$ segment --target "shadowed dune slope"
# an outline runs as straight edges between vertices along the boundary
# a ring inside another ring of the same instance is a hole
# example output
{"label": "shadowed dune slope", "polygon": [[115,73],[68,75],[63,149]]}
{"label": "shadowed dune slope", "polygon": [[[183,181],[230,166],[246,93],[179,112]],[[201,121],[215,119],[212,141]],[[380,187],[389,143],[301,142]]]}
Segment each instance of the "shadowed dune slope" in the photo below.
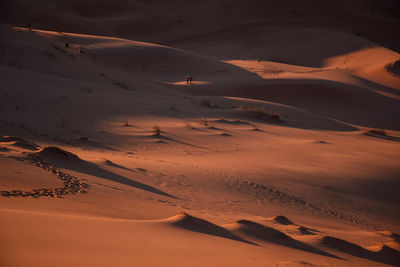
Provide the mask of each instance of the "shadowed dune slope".
{"label": "shadowed dune slope", "polygon": [[254,244],[254,243],[248,241],[226,229],[223,227],[214,224],[210,222],[203,219],[192,216],[186,213],[182,213],[165,220],[175,226],[192,231],[201,233],[211,235],[222,237],[247,243]]}
{"label": "shadowed dune slope", "polygon": [[79,159],[79,157],[70,152],[64,150],[57,147],[47,147],[38,153],[38,155],[48,162],[62,168],[76,171],[82,173],[94,176],[118,183],[126,185],[153,193],[175,198],[177,198],[171,195],[152,186],[142,183],[107,170],[93,163]]}
{"label": "shadowed dune slope", "polygon": [[44,158],[46,158],[50,160],[63,161],[67,160],[68,161],[73,161],[78,162],[82,161],[78,156],[72,153],[65,150],[61,149],[57,147],[46,147],[38,153],[38,155]]}
{"label": "shadowed dune slope", "polygon": [[400,264],[400,253],[397,251],[387,246],[383,245],[379,251],[372,251],[350,242],[337,238],[330,236],[324,236],[322,240],[323,243],[352,255],[355,256],[368,259],[375,261],[397,266]]}
{"label": "shadowed dune slope", "polygon": [[[352,1],[290,0],[192,0],[0,0],[0,266],[82,267],[91,266],[199,266],[363,266],[400,265],[399,218],[400,158],[400,37],[400,0],[356,0]],[[192,75],[193,83],[187,82],[186,75]]]}
{"label": "shadowed dune slope", "polygon": [[[182,81],[187,74],[196,73],[196,79],[215,80],[229,80],[233,77],[251,78],[256,80],[257,78],[247,71],[238,67],[203,56],[170,47],[118,38],[77,34],[61,33],[46,31],[37,31],[29,32],[22,29],[10,29],[1,24],[0,49],[7,53],[1,59],[2,64],[14,67],[22,67],[33,71],[65,76],[70,75],[74,78],[102,81],[101,76],[95,76],[85,68],[98,69],[97,63],[103,65],[103,69],[114,68],[135,75],[134,77],[143,77],[170,82]],[[72,66],[79,68],[71,73]],[[67,42],[69,47],[64,47]]]}
{"label": "shadowed dune slope", "polygon": [[279,216],[275,216],[273,219],[275,222],[283,225],[294,225],[294,223],[286,217],[281,215],[277,215]]}
{"label": "shadowed dune slope", "polygon": [[398,60],[394,62],[387,65],[386,68],[390,73],[398,77],[400,77],[400,60]]}
{"label": "shadowed dune slope", "polygon": [[[109,37],[92,36],[77,34],[62,34],[44,31],[30,32],[14,30],[2,26],[0,29],[3,34],[0,43],[0,47],[6,52],[6,56],[1,58],[1,63],[9,66],[47,73],[55,75],[99,82],[106,81],[100,74],[112,68],[131,74],[130,78],[145,86],[156,83],[152,79],[170,82],[181,81],[187,73],[195,73],[195,80],[203,80],[209,82],[217,82],[213,84],[200,84],[190,88],[175,86],[183,91],[205,95],[218,95],[244,97],[277,102],[289,105],[345,122],[362,126],[397,130],[400,129],[398,113],[400,106],[398,97],[388,97],[389,89],[382,93],[367,85],[357,86],[341,81],[331,81],[320,79],[272,79],[264,80],[256,74],[230,64],[174,48],[147,43]],[[108,83],[118,84],[124,87],[131,87],[111,79]],[[358,63],[357,68],[362,70],[366,63]],[[69,48],[62,47],[66,41],[70,44]],[[77,49],[82,49],[83,53],[79,53]],[[337,64],[334,59],[330,64]]]}
{"label": "shadowed dune slope", "polygon": [[279,245],[301,250],[325,256],[337,257],[317,248],[311,246],[300,241],[294,239],[290,237],[282,232],[271,227],[265,226],[261,224],[254,222],[246,220],[240,220],[235,223],[226,225],[226,228],[239,235],[246,236],[246,237],[266,242],[274,243]]}

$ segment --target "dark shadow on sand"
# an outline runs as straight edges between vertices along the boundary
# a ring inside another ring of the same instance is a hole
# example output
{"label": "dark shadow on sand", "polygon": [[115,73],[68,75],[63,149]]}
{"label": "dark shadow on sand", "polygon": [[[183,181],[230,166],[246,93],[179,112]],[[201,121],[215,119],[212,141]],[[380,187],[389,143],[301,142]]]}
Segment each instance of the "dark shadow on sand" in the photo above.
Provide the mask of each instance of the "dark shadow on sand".
{"label": "dark shadow on sand", "polygon": [[271,227],[268,227],[261,224],[246,220],[240,220],[236,223],[240,226],[237,231],[251,237],[264,241],[277,244],[295,249],[297,249],[316,254],[334,258],[341,259],[340,257],[333,255],[322,250],[314,247],[307,244],[294,239],[288,236],[282,232]]}
{"label": "dark shadow on sand", "polygon": [[105,164],[112,167],[119,168],[121,169],[130,171],[135,172],[135,171],[131,169],[115,163],[109,160],[105,160]]}
{"label": "dark shadow on sand", "polygon": [[184,213],[180,219],[171,223],[175,226],[188,230],[209,235],[221,237],[254,245],[258,245],[252,242],[248,241],[226,229],[223,227],[214,224],[208,221],[204,220],[200,218],[194,217],[186,213]]}
{"label": "dark shadow on sand", "polygon": [[336,249],[340,250],[357,257],[363,258],[374,261],[392,265],[396,266],[400,266],[400,252],[397,251],[385,245],[382,248],[382,249],[376,252],[375,251],[371,251],[353,243],[337,238],[329,236],[325,236],[322,240],[323,243],[328,245]]}
{"label": "dark shadow on sand", "polygon": [[387,140],[396,142],[400,142],[400,138],[379,133],[374,133],[370,131],[370,132],[365,133],[366,137],[367,136],[378,138],[380,139]]}
{"label": "dark shadow on sand", "polygon": [[[173,198],[178,198],[158,189],[149,185],[133,180],[112,172],[105,169],[93,163],[80,159],[75,155],[69,152],[59,149],[60,150],[54,149],[53,150],[40,152],[39,155],[45,159],[48,162],[58,167],[94,176],[136,188],[153,193]],[[64,153],[70,153],[65,155]]]}
{"label": "dark shadow on sand", "polygon": [[178,140],[174,138],[163,135],[158,135],[160,136],[152,136],[154,139],[158,139],[158,141],[164,141],[163,144],[166,141],[170,141],[175,142],[180,144],[197,148],[203,149],[207,149],[207,148],[193,144],[186,142]]}

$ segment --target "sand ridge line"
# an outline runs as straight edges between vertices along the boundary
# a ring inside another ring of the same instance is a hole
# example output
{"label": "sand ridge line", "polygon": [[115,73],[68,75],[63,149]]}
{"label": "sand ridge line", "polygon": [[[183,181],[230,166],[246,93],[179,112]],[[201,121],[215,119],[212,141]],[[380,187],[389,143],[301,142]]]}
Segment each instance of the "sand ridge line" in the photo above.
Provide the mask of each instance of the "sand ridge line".
{"label": "sand ridge line", "polygon": [[338,250],[340,250],[354,256],[367,259],[374,261],[383,263],[395,266],[399,266],[400,260],[400,252],[386,245],[382,245],[380,249],[376,251],[373,251],[351,242],[331,236],[324,236],[320,242]]}
{"label": "sand ridge line", "polygon": [[28,156],[30,160],[34,165],[43,169],[53,174],[57,175],[58,178],[64,181],[64,187],[60,188],[44,188],[34,189],[31,191],[14,190],[10,191],[1,191],[1,196],[6,197],[32,197],[36,198],[41,197],[53,197],[62,198],[63,195],[67,195],[79,193],[87,193],[87,189],[90,188],[88,184],[81,181],[76,177],[63,172],[40,157],[38,153],[33,153]]}
{"label": "sand ridge line", "polygon": [[283,246],[301,250],[316,254],[334,258],[343,259],[343,258],[336,256],[325,251],[293,238],[281,231],[272,227],[264,225],[263,224],[248,220],[239,220],[233,223],[225,225],[225,227],[234,233],[238,234],[247,238],[255,239],[255,240],[278,244]]}

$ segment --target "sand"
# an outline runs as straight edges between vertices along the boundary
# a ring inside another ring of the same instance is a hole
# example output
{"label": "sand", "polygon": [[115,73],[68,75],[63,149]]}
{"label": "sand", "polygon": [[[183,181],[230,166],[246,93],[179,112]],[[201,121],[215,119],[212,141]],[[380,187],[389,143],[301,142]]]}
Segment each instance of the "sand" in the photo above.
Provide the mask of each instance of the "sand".
{"label": "sand", "polygon": [[[45,1],[39,2],[7,0],[2,3],[0,31],[0,266],[350,266],[400,266],[400,198],[398,193],[400,168],[400,94],[398,20],[396,1],[351,1],[283,1],[276,3],[252,0],[248,1],[174,1]],[[185,75],[193,75],[193,84],[186,84]]]}

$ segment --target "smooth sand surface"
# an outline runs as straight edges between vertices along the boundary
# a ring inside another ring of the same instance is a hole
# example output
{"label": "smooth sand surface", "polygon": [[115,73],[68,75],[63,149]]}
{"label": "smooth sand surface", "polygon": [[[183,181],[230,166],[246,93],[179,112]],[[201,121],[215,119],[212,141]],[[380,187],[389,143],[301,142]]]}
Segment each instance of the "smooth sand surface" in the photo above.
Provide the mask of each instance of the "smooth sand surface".
{"label": "smooth sand surface", "polygon": [[[49,1],[6,0],[1,8],[0,45],[0,266],[400,266],[400,92],[398,32],[399,24],[396,1],[327,1],[299,1],[285,0],[278,3],[259,1],[140,1]],[[192,85],[185,82],[187,74],[193,77]]]}

